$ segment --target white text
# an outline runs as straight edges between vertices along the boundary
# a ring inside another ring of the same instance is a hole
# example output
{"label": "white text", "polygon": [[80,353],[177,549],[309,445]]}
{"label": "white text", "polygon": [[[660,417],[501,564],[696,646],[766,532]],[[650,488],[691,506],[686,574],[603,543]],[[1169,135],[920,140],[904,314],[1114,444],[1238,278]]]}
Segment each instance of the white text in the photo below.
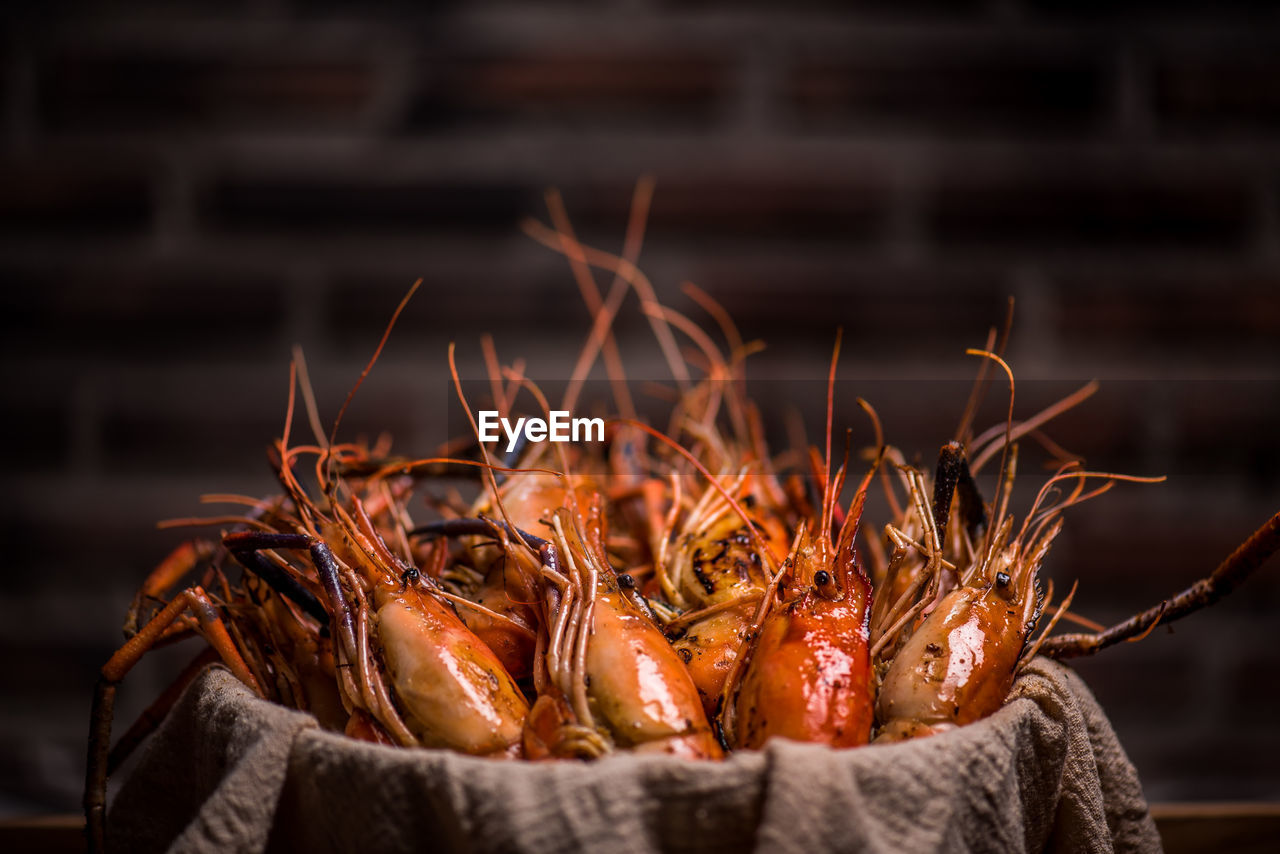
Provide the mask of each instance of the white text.
{"label": "white text", "polygon": [[500,426],[508,441],[507,453],[513,452],[517,446],[519,437],[523,433],[528,441],[534,442],[549,441],[555,442],[604,441],[604,421],[600,418],[571,418],[569,411],[551,410],[549,419],[520,417],[513,422],[492,410],[483,410],[478,412],[479,441],[486,443],[500,442],[498,430]]}

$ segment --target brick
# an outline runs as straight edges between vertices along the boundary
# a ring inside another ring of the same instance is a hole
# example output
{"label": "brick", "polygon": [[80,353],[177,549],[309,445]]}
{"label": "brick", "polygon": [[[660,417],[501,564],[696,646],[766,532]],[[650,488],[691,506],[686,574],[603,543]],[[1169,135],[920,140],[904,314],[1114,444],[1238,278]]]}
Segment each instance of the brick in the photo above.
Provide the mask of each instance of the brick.
{"label": "brick", "polygon": [[[380,370],[384,367],[380,362],[361,386],[342,422],[338,441],[373,443],[384,433],[392,440],[393,453],[413,455],[431,453],[435,447],[421,447],[416,438],[428,420],[428,414],[423,412],[440,399],[445,389],[443,382],[438,392],[423,382],[404,382],[404,371]],[[321,409],[322,423],[328,430],[342,402],[359,376],[363,366],[349,365],[344,370],[330,372],[326,382],[341,393],[328,396],[329,403]],[[310,429],[300,425],[295,443],[312,442]]]}
{"label": "brick", "polygon": [[[215,181],[198,202],[203,220],[216,229],[239,233],[254,230],[298,234],[458,235],[515,237],[519,220],[544,209],[541,188],[513,182],[424,178],[395,181],[358,177],[336,178],[296,173],[278,177],[229,175]],[[720,169],[699,174],[674,169],[662,175],[662,191],[655,195],[646,232],[651,242],[709,239],[743,241],[764,237],[812,242],[867,241],[883,231],[887,196],[882,179],[868,174],[812,176],[772,172],[741,174]],[[589,242],[604,233],[614,242],[625,226],[633,185],[629,175],[625,183],[604,181],[585,187],[568,183],[561,188],[575,221],[591,225],[581,232]]]}
{"label": "brick", "polygon": [[[1143,384],[1108,381],[1090,398],[1045,424],[1041,431],[1069,452],[1084,456],[1092,468],[1127,471],[1147,462],[1146,450],[1151,434],[1151,394]],[[1014,420],[1028,419],[1057,403],[1084,385],[1090,377],[1081,376],[1071,380],[1035,380],[1024,377],[1016,382]],[[975,434],[1004,423],[1008,409],[1007,381],[999,381],[992,384],[974,422]],[[1049,463],[1049,456],[1032,437],[1021,442],[1020,468],[1028,480],[1041,479],[1046,473],[1041,466]],[[1012,366],[1017,377],[1019,364],[1015,360]],[[1069,364],[1062,369],[1067,376],[1071,372]]]}
{"label": "brick", "polygon": [[838,325],[845,331],[845,352],[850,359],[891,364],[960,361],[966,347],[981,345],[990,326],[1002,322],[1009,283],[998,272],[887,268],[882,265],[835,260],[825,264],[787,256],[780,246],[768,257],[701,254],[692,260],[690,278],[723,304],[745,335],[762,338],[774,352],[796,337],[811,338],[816,329],[833,335]]}
{"label": "brick", "polygon": [[1038,132],[1070,126],[1079,127],[1096,120],[1105,101],[1105,74],[1102,62],[1094,55],[1064,56],[1042,53],[1032,54],[995,45],[981,52],[964,53],[917,50],[858,52],[854,56],[837,59],[802,59],[787,77],[783,90],[802,123],[824,125],[840,122],[879,126],[951,129],[994,126],[1027,128]]}
{"label": "brick", "polygon": [[8,472],[17,474],[60,470],[67,467],[73,443],[71,415],[68,410],[65,388],[60,390],[63,399],[47,399],[23,389],[11,392],[7,407],[9,413],[5,430],[11,447],[19,452],[10,453],[6,466]]}
{"label": "brick", "polygon": [[[1280,471],[1280,452],[1272,439],[1280,427],[1280,384],[1275,380],[1181,379],[1151,380],[1105,380],[1096,395],[1047,424],[1044,431],[1065,448],[1086,458],[1090,468],[1139,474],[1163,474],[1180,484],[1194,485],[1206,481],[1225,480],[1242,493],[1259,497],[1275,493],[1276,474]],[[1018,414],[1026,418],[1073,390],[1070,384],[1047,384],[1020,382]]]}
{"label": "brick", "polygon": [[[84,743],[76,745],[68,729],[54,735],[46,726],[32,727],[30,720],[24,719],[21,723],[7,730],[0,739],[0,772],[6,780],[21,781],[21,787],[5,788],[5,809],[13,816],[75,814],[79,799],[76,794],[75,777],[84,775],[77,770],[76,752],[84,753]],[[58,835],[57,831],[17,830],[11,840],[15,847],[51,848],[50,837]],[[87,727],[87,712],[80,722],[80,729]]]}
{"label": "brick", "polygon": [[[58,643],[50,637],[37,645],[15,644],[10,648],[15,657],[15,679],[20,679],[29,691],[49,693],[64,687],[68,683],[83,685],[87,693],[91,691],[102,663],[106,662],[114,650],[104,644],[87,649],[81,645]],[[119,620],[123,622],[123,612]]]}
{"label": "brick", "polygon": [[[1203,489],[1181,492],[1178,481],[1159,485],[1121,485],[1093,501],[1069,511],[1062,535],[1056,543],[1047,564],[1060,584],[1080,580],[1078,607],[1087,615],[1108,623],[1153,606],[1211,573],[1249,534],[1280,506],[1274,498],[1248,498],[1233,490]],[[1280,606],[1280,576],[1273,570],[1258,572],[1229,598],[1213,606],[1212,619],[1227,619],[1225,615],[1264,614]],[[1176,627],[1176,631],[1196,631],[1208,615],[1199,613]]]}
{"label": "brick", "polygon": [[[882,379],[864,376],[864,365],[849,353],[850,339],[845,337],[834,393],[833,441],[833,465],[839,465],[848,432],[852,454],[875,443],[872,423],[856,402],[859,396],[873,406],[890,442],[901,451],[909,463],[931,471],[936,462],[939,449],[953,434],[968,390],[967,384],[955,381],[919,381],[911,379]],[[809,443],[821,449],[825,440],[826,402],[827,385],[818,368],[802,373],[763,369],[753,372],[748,361],[749,395],[760,409],[773,448],[777,453],[792,446],[785,418],[796,412],[803,419]],[[830,359],[835,334],[821,336],[805,350],[815,359]],[[878,490],[866,515],[877,531],[889,518],[880,503]],[[867,463],[856,460],[850,467],[859,473]]]}
{"label": "brick", "polygon": [[1172,270],[1151,273],[1092,270],[1085,274],[1054,276],[1052,281],[1061,294],[1052,321],[1066,350],[1089,352],[1139,348],[1153,358],[1195,352],[1266,351],[1280,335],[1280,274],[1226,269],[1203,272]]}
{"label": "brick", "polygon": [[[393,341],[416,349],[422,346],[422,333],[440,341],[476,339],[486,331],[498,334],[499,352],[514,356],[510,339],[522,336],[522,330],[545,329],[570,321],[586,321],[586,309],[573,305],[578,296],[566,261],[535,266],[526,273],[491,268],[485,263],[487,252],[480,251],[472,269],[433,268],[429,265],[400,275],[368,274],[340,276],[330,290],[323,309],[327,327],[334,331],[330,342],[353,354],[370,350],[386,327],[394,307],[416,277],[423,277],[421,289],[402,313]],[[434,355],[443,355],[443,347],[437,347]]]}
{"label": "brick", "polygon": [[1029,0],[1023,4],[1034,14],[1043,14],[1049,17],[1108,19],[1150,17],[1163,20],[1186,18],[1212,18],[1257,19],[1275,12],[1275,5],[1263,0],[1226,0],[1216,4],[1209,0],[1170,0],[1168,4],[1158,0],[1121,0],[1116,4],[1104,0]]}
{"label": "brick", "polygon": [[1266,52],[1239,50],[1229,54],[1207,55],[1165,56],[1154,62],[1150,73],[1153,105],[1158,122],[1164,127],[1212,132],[1245,130],[1274,131],[1280,126],[1280,65],[1274,46]]}
{"label": "brick", "polygon": [[[1198,384],[1167,381],[1106,380],[1092,397],[1048,423],[1043,431],[1067,449],[1086,458],[1091,468],[1135,473],[1139,471],[1173,475],[1204,473],[1202,468],[1186,457],[1187,449],[1180,445],[1179,426],[1170,401],[1176,395],[1193,393]],[[1018,417],[1029,417],[1061,399],[1084,383],[1085,377],[1076,383],[1047,383],[1021,382],[1018,387],[1019,401],[1016,407]]]}
{"label": "brick", "polygon": [[[156,359],[190,359],[205,362],[244,360],[246,353],[285,352],[278,338],[285,310],[282,282],[269,276],[246,273],[209,271],[204,264],[193,261],[188,264],[111,267],[14,267],[3,270],[4,280],[12,285],[0,293],[0,347],[30,357],[49,349],[63,356],[75,351],[129,358]],[[51,339],[48,330],[58,330]]]}
{"label": "brick", "polygon": [[528,120],[572,121],[587,126],[603,122],[656,121],[666,124],[711,121],[731,89],[733,69],[725,59],[694,52],[637,50],[625,48],[593,48],[585,52],[575,46],[556,51],[475,54],[468,56],[432,56],[424,61],[417,93],[410,106],[405,126],[411,130],[433,129],[463,121]]}
{"label": "brick", "polygon": [[1201,682],[1192,656],[1189,661],[1185,651],[1189,643],[1170,644],[1166,638],[1149,638],[1151,643],[1106,650],[1089,659],[1073,659],[1068,663],[1084,680],[1114,725],[1120,726],[1136,720],[1149,719],[1155,710],[1159,710],[1159,725],[1165,727],[1195,721],[1199,711],[1196,694]]}
{"label": "brick", "polygon": [[1219,380],[1181,383],[1172,400],[1176,434],[1175,458],[1176,472],[1207,472],[1226,470],[1240,473],[1241,487],[1249,489],[1253,495],[1280,498],[1275,485],[1280,482],[1280,447],[1275,440],[1280,434],[1280,378],[1232,381]]}
{"label": "brick", "polygon": [[[82,596],[95,596],[120,587],[130,594],[172,548],[195,532],[157,532],[154,528],[159,516],[147,516],[151,508],[134,507],[125,502],[113,508],[104,496],[100,501],[89,501],[74,491],[68,491],[59,507],[36,506],[29,497],[23,506],[9,508],[0,527],[10,548],[14,565],[40,568],[39,572],[11,573],[5,580],[5,597],[55,595],[57,590],[67,586]],[[173,495],[172,515],[199,515],[209,512],[200,506],[197,495]],[[110,643],[116,635],[102,639]]]}
{"label": "brick", "polygon": [[[777,163],[771,168],[743,171],[715,167],[698,172],[675,168],[664,171],[660,176],[660,189],[654,196],[646,234],[653,243],[666,240],[685,242],[706,239],[741,242],[764,239],[802,243],[860,243],[881,237],[885,227],[889,193],[884,179],[868,170],[833,171],[819,174],[799,163],[791,172]],[[624,227],[631,197],[631,183],[612,185],[602,182],[589,187],[564,187],[564,197],[576,221],[594,224],[616,240]]]}
{"label": "brick", "polygon": [[1193,248],[1228,250],[1241,248],[1249,235],[1254,203],[1243,182],[1216,181],[1183,173],[1159,176],[1106,168],[1094,169],[1056,162],[1038,169],[1017,170],[1001,175],[955,174],[944,177],[936,188],[933,208],[926,215],[934,237],[945,247],[980,246],[1106,250],[1131,247],[1176,251]]}
{"label": "brick", "polygon": [[[869,17],[899,15],[917,20],[923,16],[945,18],[969,16],[986,11],[988,7],[980,0],[906,0],[902,2],[889,2],[885,0],[874,0],[858,4],[858,12]],[[675,8],[690,6],[705,7],[723,6],[735,9],[768,7],[771,11],[776,7],[764,0],[749,0],[734,2],[723,0],[696,0],[692,3],[687,2],[677,3],[672,0],[663,0],[660,5]],[[793,4],[796,9],[813,10],[833,9],[840,12],[849,12],[849,7],[838,0],[800,0]]]}
{"label": "brick", "polygon": [[267,473],[266,449],[283,428],[288,390],[287,355],[276,361],[214,367],[193,363],[168,365],[163,362],[141,368],[104,371],[92,379],[87,391],[96,402],[102,468],[113,475],[209,476],[227,471],[255,475]]}
{"label": "brick", "polygon": [[1150,16],[1164,20],[1171,18],[1211,18],[1220,19],[1224,16],[1255,18],[1275,11],[1274,5],[1266,0],[1226,0],[1220,3],[1207,0],[1172,0],[1165,2],[1158,0],[1123,0],[1116,2],[1104,0],[1027,0],[1025,4],[1032,13],[1066,17],[1106,19],[1110,18]]}
{"label": "brick", "polygon": [[1270,757],[1280,750],[1280,741],[1270,729],[1259,727],[1246,730],[1233,723],[1206,733],[1186,733],[1180,738],[1171,738],[1161,746],[1154,746],[1134,755],[1140,773],[1158,777],[1168,774],[1184,777],[1181,795],[1166,796],[1171,800],[1185,800],[1189,792],[1201,792],[1206,800],[1232,801],[1261,800],[1273,797],[1275,792]]}
{"label": "brick", "polygon": [[[127,375],[105,379],[96,390],[102,406],[101,429],[102,465],[106,471],[121,475],[161,474],[199,478],[236,473],[242,481],[269,471],[266,450],[283,431],[288,394],[288,364],[286,355],[238,376],[236,371],[215,372],[200,370],[155,376],[153,385],[132,379]],[[363,435],[372,441],[381,430],[403,439],[415,433],[418,415],[412,401],[417,389],[407,388],[383,369],[369,376],[343,424],[339,439],[355,441]],[[332,365],[316,358],[313,351],[310,369],[322,394],[319,400],[324,425],[329,427],[343,399],[360,374],[363,364]],[[312,435],[299,400],[293,422],[292,444],[312,442]]]}
{"label": "brick", "polygon": [[1280,641],[1280,635],[1273,629],[1268,633],[1264,630],[1254,639],[1256,643],[1245,651],[1241,657],[1224,663],[1230,673],[1230,702],[1238,707],[1260,709],[1275,708],[1280,701],[1280,681],[1271,677],[1280,670],[1280,656],[1275,652]]}
{"label": "brick", "polygon": [[389,181],[334,178],[318,175],[281,175],[249,176],[229,175],[215,181],[198,202],[199,214],[212,228],[234,232],[268,232],[338,234],[474,234],[514,233],[518,220],[539,204],[539,192],[532,187],[484,179],[472,181],[446,179]]}
{"label": "brick", "polygon": [[[56,635],[31,634],[5,646],[14,655],[12,679],[23,690],[12,693],[0,717],[0,754],[6,780],[21,781],[21,787],[6,785],[5,808],[12,811],[20,797],[24,810],[37,814],[74,813],[82,795],[85,735],[90,717],[90,704],[98,670],[121,640],[118,623],[123,616],[124,601],[112,601],[109,621],[115,626],[103,626],[95,643],[76,644]],[[120,735],[175,676],[183,664],[194,655],[200,641],[188,642],[148,654],[129,674],[117,697],[114,733]],[[85,622],[94,609],[86,606],[69,615],[54,602],[34,604],[53,620]],[[97,607],[100,613],[105,607],[99,600]]]}
{"label": "brick", "polygon": [[[178,414],[163,412],[113,412],[104,417],[101,429],[104,465],[108,471],[120,473],[177,471],[190,472],[240,470],[253,470],[266,464],[266,447],[280,431],[283,415],[265,410],[256,417],[221,414],[211,400],[209,411],[203,414]],[[261,448],[260,454],[248,453],[255,448]]]}
{"label": "brick", "polygon": [[80,236],[117,236],[136,233],[146,228],[151,222],[151,183],[148,174],[137,165],[111,162],[106,158],[99,162],[54,157],[10,158],[0,161],[0,185],[6,189],[0,196],[0,229],[9,239],[51,235]]}
{"label": "brick", "polygon": [[88,50],[52,57],[40,101],[43,118],[54,131],[114,131],[147,132],[195,127],[222,129],[354,125],[375,92],[374,69],[367,63],[334,58],[292,59],[285,55],[219,58],[184,55],[157,50],[120,53]]}

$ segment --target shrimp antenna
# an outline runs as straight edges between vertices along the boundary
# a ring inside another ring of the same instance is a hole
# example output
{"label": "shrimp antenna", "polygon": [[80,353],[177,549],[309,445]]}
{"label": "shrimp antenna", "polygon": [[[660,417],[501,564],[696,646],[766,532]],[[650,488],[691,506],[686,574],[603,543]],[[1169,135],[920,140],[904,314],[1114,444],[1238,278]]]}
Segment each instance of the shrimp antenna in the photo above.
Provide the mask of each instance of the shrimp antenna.
{"label": "shrimp antenna", "polygon": [[694,283],[686,281],[682,285],[682,290],[716,321],[729,347],[727,370],[730,393],[728,397],[731,417],[740,440],[749,441],[749,426],[744,412],[745,384],[745,373],[741,368],[749,351],[731,317],[721,304]]}
{"label": "shrimp antenna", "polygon": [[719,327],[729,346],[730,358],[732,362],[738,362],[742,357],[745,350],[744,342],[732,318],[723,306],[704,290],[691,281],[687,281],[682,284],[682,290],[701,307],[711,315]]}
{"label": "shrimp antenna", "polygon": [[[987,387],[987,375],[990,365],[988,361],[982,361],[979,367],[954,438],[958,442],[965,443],[966,434],[970,432],[972,423]],[[990,327],[983,350],[991,351],[995,347],[997,333],[995,327]]]}
{"label": "shrimp antenna", "polygon": [[878,415],[872,405],[862,398],[856,398],[857,403],[871,420],[876,438],[877,450],[871,466],[865,474],[856,491],[842,525],[837,545],[845,540],[846,530],[851,523],[854,529],[849,533],[850,541],[856,534],[871,482],[880,468],[887,449]]}
{"label": "shrimp antenna", "polygon": [[[665,321],[686,334],[708,361],[708,377],[713,383],[718,375],[722,376],[723,384],[728,385],[732,380],[731,367],[709,336],[691,320],[682,314],[659,303],[651,307],[647,306],[643,309],[646,314],[660,313]],[[711,393],[709,388],[707,406],[700,421],[709,428],[718,413],[720,395]],[[740,438],[745,432],[741,410],[736,408],[732,393],[730,399],[730,411],[735,423],[735,427]]]}
{"label": "shrimp antenna", "polygon": [[[557,475],[563,480],[565,486],[567,502],[573,512],[575,519],[582,518],[571,476],[568,454],[563,442],[556,442],[556,446],[562,469]],[[535,382],[527,377],[513,377],[533,395],[550,423],[551,418],[551,412],[548,399]]]}
{"label": "shrimp antenna", "polygon": [[502,383],[502,372],[493,336],[485,332],[480,339],[482,352],[489,378],[494,404],[501,416],[509,416],[507,396],[504,391]]}
{"label": "shrimp antenna", "polygon": [[297,366],[299,386],[311,429],[318,445],[323,448],[327,446],[321,419],[319,414],[313,387],[310,379],[306,361],[301,345],[295,344],[292,349],[293,359]]}
{"label": "shrimp antenna", "polygon": [[[1125,482],[1145,484],[1161,483],[1167,480],[1167,476],[1142,476],[1080,470],[1069,464],[1044,483],[1039,491],[1030,511],[1026,515],[1021,529],[1016,540],[1022,539],[1051,489],[1056,484],[1064,480],[1079,479],[1082,483],[1085,478],[1108,480],[1108,487],[1116,482]],[[1069,500],[1047,511],[1051,515],[1102,493],[1097,491],[1081,496],[1078,488]]]}
{"label": "shrimp antenna", "polygon": [[[985,397],[988,382],[987,376],[988,363],[984,362],[980,366],[954,439],[964,444],[970,444],[966,439],[978,408]],[[1011,294],[1008,298],[1004,325],[1000,337],[998,346],[996,346],[996,328],[990,327],[984,350],[993,351],[998,355],[1003,356],[1009,339],[1014,315],[1015,301]]]}
{"label": "shrimp antenna", "polygon": [[847,543],[851,545],[857,534],[870,485],[883,461],[886,449],[886,445],[880,444],[870,467],[864,475],[856,491],[842,525],[839,540],[836,544],[838,548],[845,544],[847,535]]}
{"label": "shrimp antenna", "polygon": [[998,425],[972,440],[971,447],[976,455],[970,471],[977,472],[995,452],[998,447],[1003,447],[1011,440],[1016,440],[1027,434],[1033,434],[1044,424],[1078,405],[1097,392],[1100,386],[1096,380],[1092,380],[1076,391],[1015,426],[1002,445],[994,440],[999,429]]}
{"label": "shrimp antenna", "polygon": [[831,493],[831,438],[833,421],[835,376],[842,338],[842,328],[838,327],[830,365],[828,380],[824,462],[825,466],[821,535],[825,542],[830,542],[832,506],[836,498]]}
{"label": "shrimp antenna", "polygon": [[[580,258],[590,265],[615,272],[635,290],[643,307],[659,304],[652,283],[632,262],[613,254],[577,243],[566,245],[561,233],[533,219],[522,220],[521,227],[530,237],[551,249],[567,256]],[[682,390],[687,390],[691,382],[688,367],[681,356],[679,347],[670,329],[661,317],[650,315],[650,323],[675,380]]]}
{"label": "shrimp antenna", "polygon": [[[1006,474],[1006,466],[1011,445],[1012,427],[1015,396],[1015,384],[1013,372],[1005,360],[995,353],[988,351],[970,348],[966,350],[966,355],[974,355],[989,359],[1000,365],[1006,373],[1009,381],[1009,402],[1006,423],[1006,438],[1001,454],[998,483],[1004,482]],[[998,525],[988,529],[989,535],[991,530]]]}
{"label": "shrimp antenna", "polygon": [[[456,347],[454,342],[450,342],[448,349],[448,361],[451,375],[457,395],[474,433],[485,464],[485,471],[495,504],[504,521],[514,531],[516,527],[509,517],[500,495],[494,471],[496,467],[491,461],[488,449],[481,436],[476,420],[464,394],[456,364],[455,351]],[[536,554],[535,550],[525,542],[524,545]],[[522,538],[516,537],[517,542],[524,542]]]}
{"label": "shrimp antenna", "polygon": [[[328,445],[332,447],[342,420],[349,406],[358,390],[378,359],[398,319],[411,298],[421,285],[424,279],[418,278],[409,289],[396,308],[371,358],[355,384],[348,393],[335,419],[333,427],[329,435]],[[331,481],[334,462],[334,457],[330,453],[327,464],[326,482]]]}
{"label": "shrimp antenna", "polygon": [[[611,328],[612,320],[626,291],[626,281],[616,272],[607,300],[603,301],[590,267],[578,253],[565,253],[589,313],[596,318],[573,375],[575,380],[566,391],[563,409],[572,410],[583,381],[598,351],[602,353],[619,411],[624,417],[635,417],[635,411],[628,387],[621,357]],[[634,265],[638,259],[643,242],[644,232],[653,191],[653,178],[643,175],[636,183],[625,238],[622,258]],[[578,242],[559,191],[553,188],[547,191],[545,198],[552,221],[565,246],[577,246]]]}
{"label": "shrimp antenna", "polygon": [[316,533],[311,515],[322,515],[310,500],[292,472],[293,452],[289,451],[288,444],[296,405],[297,365],[292,359],[290,363],[289,388],[285,420],[279,444],[280,463],[279,478],[282,484],[296,505],[302,526],[312,533]]}
{"label": "shrimp antenna", "polygon": [[691,453],[680,444],[655,428],[636,420],[624,420],[616,422],[637,428],[653,436],[669,446],[692,464],[707,480],[710,486],[718,492],[744,523],[747,533],[766,565],[766,569],[772,577],[775,573],[775,567],[778,562],[775,556],[761,537],[754,523],[739,502],[721,485],[716,477]]}

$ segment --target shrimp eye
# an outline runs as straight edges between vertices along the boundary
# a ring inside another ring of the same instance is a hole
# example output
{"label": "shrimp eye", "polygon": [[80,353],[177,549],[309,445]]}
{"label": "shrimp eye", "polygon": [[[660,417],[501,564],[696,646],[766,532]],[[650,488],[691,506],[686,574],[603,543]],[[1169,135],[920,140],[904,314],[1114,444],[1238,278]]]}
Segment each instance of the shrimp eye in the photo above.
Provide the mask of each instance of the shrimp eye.
{"label": "shrimp eye", "polygon": [[617,581],[620,587],[626,589],[634,588],[635,584],[635,581],[632,575],[624,573],[617,576]]}
{"label": "shrimp eye", "polygon": [[411,586],[416,586],[420,578],[420,573],[418,569],[414,567],[410,567],[401,575],[402,589],[406,589]]}
{"label": "shrimp eye", "polygon": [[998,572],[995,579],[997,586],[1002,587],[1008,586],[1010,582],[1010,576],[1006,573],[1002,572]]}
{"label": "shrimp eye", "polygon": [[829,572],[825,570],[818,570],[814,576],[814,581],[817,586],[824,587],[831,583],[831,576]]}

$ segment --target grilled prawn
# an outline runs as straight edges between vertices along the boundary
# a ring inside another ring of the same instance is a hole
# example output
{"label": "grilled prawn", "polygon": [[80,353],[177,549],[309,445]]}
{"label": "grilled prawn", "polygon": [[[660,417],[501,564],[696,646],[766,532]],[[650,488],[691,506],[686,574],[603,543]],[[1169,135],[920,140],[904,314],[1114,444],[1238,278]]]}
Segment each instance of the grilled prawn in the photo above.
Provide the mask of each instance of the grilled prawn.
{"label": "grilled prawn", "polygon": [[[772,735],[846,748],[865,744],[870,737],[874,691],[870,664],[869,627],[872,587],[857,554],[855,541],[870,482],[883,456],[883,441],[872,468],[862,480],[833,540],[833,526],[848,464],[846,460],[833,477],[830,471],[834,383],[840,343],[837,337],[828,380],[826,452],[822,459],[822,502],[816,526],[802,523],[779,577],[762,605],[757,634],[741,660],[746,663],[726,680],[721,723],[725,740],[737,747],[760,748]],[[873,411],[860,401],[877,424]]]}
{"label": "grilled prawn", "polygon": [[554,516],[554,538],[539,549],[547,574],[549,640],[545,660],[549,680],[557,690],[556,712],[572,711],[573,720],[551,737],[550,753],[560,754],[559,738],[578,740],[583,727],[598,732],[608,745],[644,752],[668,753],[689,758],[715,758],[722,755],[696,689],[682,661],[652,621],[623,591],[604,554],[601,505],[597,500],[582,519],[562,507]]}
{"label": "grilled prawn", "polygon": [[[750,517],[745,523],[717,490],[708,489],[686,519],[671,551],[662,553],[660,579],[666,600],[684,613],[667,622],[664,628],[678,654],[684,659],[708,714],[714,714],[725,681],[770,580],[746,524],[751,524],[766,543],[785,542],[786,532],[774,513],[756,514],[750,509],[756,505],[750,492],[742,502]],[[741,489],[752,475],[742,474],[726,487],[732,492]]]}
{"label": "grilled prawn", "polygon": [[[777,585],[777,598],[762,622],[740,684],[732,698],[732,714],[725,717],[726,734],[737,747],[760,748],[772,735],[847,748],[867,743],[871,732],[873,689],[869,657],[869,611],[872,587],[859,561],[854,544],[870,475],[861,485],[833,547],[828,518],[815,533],[802,526]],[[833,500],[839,487],[829,487],[829,500]]]}

